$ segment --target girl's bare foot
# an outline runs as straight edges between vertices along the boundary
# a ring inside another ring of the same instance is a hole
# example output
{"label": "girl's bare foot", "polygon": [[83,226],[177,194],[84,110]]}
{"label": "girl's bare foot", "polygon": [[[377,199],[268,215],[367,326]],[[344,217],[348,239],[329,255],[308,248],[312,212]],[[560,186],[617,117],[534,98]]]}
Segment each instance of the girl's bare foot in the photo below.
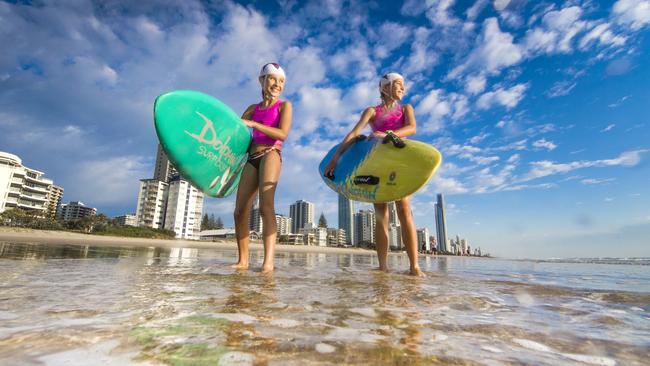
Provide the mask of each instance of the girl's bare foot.
{"label": "girl's bare foot", "polygon": [[389,271],[387,266],[385,265],[381,265],[376,269],[379,271],[385,272],[388,273]]}
{"label": "girl's bare foot", "polygon": [[248,265],[249,266],[247,262],[238,262],[238,263],[230,265],[227,267],[240,270],[244,270],[248,269]]}
{"label": "girl's bare foot", "polygon": [[421,271],[419,267],[413,267],[412,269],[411,267],[409,274],[413,276],[424,277],[426,277],[426,275],[425,273]]}
{"label": "girl's bare foot", "polygon": [[263,264],[261,270],[261,272],[266,274],[267,273],[272,273],[274,270],[274,265],[272,264]]}

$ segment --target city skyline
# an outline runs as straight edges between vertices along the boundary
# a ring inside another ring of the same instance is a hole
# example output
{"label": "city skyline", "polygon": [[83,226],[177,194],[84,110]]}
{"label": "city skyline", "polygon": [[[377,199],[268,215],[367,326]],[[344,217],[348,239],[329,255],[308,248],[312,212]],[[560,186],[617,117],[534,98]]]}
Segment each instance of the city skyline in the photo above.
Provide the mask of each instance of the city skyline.
{"label": "city skyline", "polygon": [[[331,223],[336,222],[338,196],[322,183],[316,168],[325,153],[351,129],[364,108],[378,103],[377,80],[386,72],[397,71],[405,75],[407,91],[404,102],[413,105],[419,129],[413,138],[436,146],[443,154],[443,165],[429,183],[411,199],[416,226],[434,228],[435,194],[445,194],[448,233],[462,233],[472,245],[488,248],[493,255],[521,258],[599,256],[650,256],[650,197],[648,193],[650,134],[646,101],[650,96],[650,18],[647,0],[525,2],[513,1],[380,2],[366,6],[355,2],[229,2],[169,1],[163,9],[151,3],[113,2],[100,6],[84,0],[72,3],[0,3],[4,15],[0,38],[8,46],[0,56],[0,150],[20,156],[26,166],[46,172],[46,177],[65,189],[63,201],[81,201],[112,217],[135,212],[140,179],[154,172],[157,143],[151,111],[155,97],[170,90],[195,89],[219,98],[239,113],[259,99],[258,68],[266,62],[280,62],[288,73],[283,98],[293,102],[294,124],[282,151],[283,164],[276,202],[280,215],[297,198],[312,201]],[[235,198],[205,200],[203,212],[220,215],[230,227]]]}

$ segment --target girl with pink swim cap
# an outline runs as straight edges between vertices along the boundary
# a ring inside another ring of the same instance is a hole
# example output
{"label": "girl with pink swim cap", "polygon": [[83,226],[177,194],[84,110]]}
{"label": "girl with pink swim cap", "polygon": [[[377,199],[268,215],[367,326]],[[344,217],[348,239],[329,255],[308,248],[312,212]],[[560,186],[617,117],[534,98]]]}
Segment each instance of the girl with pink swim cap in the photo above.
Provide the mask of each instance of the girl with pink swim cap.
{"label": "girl with pink swim cap", "polygon": [[[369,107],[364,110],[357,124],[345,137],[343,141],[324,170],[325,176],[332,174],[339,158],[343,151],[359,136],[366,125],[370,124],[372,131],[372,137],[384,139],[389,133],[401,138],[416,134],[416,123],[413,108],[410,104],[400,104],[405,92],[404,79],[399,73],[388,73],[381,78],[379,85],[381,104],[373,107]],[[418,257],[417,237],[410,206],[410,197],[408,196],[396,201],[398,218],[401,224],[401,233],[410,262],[410,275],[425,276],[419,267]],[[388,203],[374,203],[376,222],[376,246],[379,262],[379,270],[387,271],[388,241]]]}
{"label": "girl with pink swim cap", "polygon": [[253,128],[253,133],[248,162],[245,166],[240,179],[237,194],[234,215],[236,238],[238,246],[238,262],[230,267],[238,269],[247,269],[249,265],[249,213],[258,193],[263,224],[263,239],[265,252],[262,267],[262,273],[272,272],[274,268],[274,252],[277,233],[274,205],[275,193],[281,169],[281,149],[283,141],[287,138],[292,122],[292,104],[288,101],[281,101],[279,97],[284,88],[285,78],[284,70],[278,64],[270,63],[262,67],[259,78],[262,89],[262,102],[250,105],[243,114],[241,118],[247,126]]}

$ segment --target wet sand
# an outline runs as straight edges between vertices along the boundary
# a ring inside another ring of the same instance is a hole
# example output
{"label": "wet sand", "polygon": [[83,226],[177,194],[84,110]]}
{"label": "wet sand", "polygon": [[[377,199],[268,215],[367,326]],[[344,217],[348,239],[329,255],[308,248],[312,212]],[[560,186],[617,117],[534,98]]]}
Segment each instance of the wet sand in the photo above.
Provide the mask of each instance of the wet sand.
{"label": "wet sand", "polygon": [[[232,240],[206,241],[173,239],[154,239],[96,235],[70,232],[66,231],[41,230],[5,227],[0,226],[0,241],[16,243],[47,244],[55,244],[59,245],[70,244],[75,245],[140,247],[177,248],[208,249],[236,249],[236,242]],[[375,251],[358,248],[347,248],[293,245],[283,245],[277,244],[276,252],[330,253],[350,254],[375,253]],[[261,242],[251,241],[250,250],[264,249]],[[391,253],[400,255],[402,253]]]}

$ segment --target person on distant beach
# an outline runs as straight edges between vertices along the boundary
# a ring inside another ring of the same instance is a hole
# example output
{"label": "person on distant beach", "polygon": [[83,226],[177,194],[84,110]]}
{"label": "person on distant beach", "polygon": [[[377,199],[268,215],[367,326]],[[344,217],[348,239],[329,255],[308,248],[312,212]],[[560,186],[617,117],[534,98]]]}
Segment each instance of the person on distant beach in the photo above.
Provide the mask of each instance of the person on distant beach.
{"label": "person on distant beach", "polygon": [[236,237],[238,248],[238,262],[230,267],[238,269],[247,269],[249,265],[249,213],[258,193],[263,224],[263,240],[265,253],[262,268],[263,273],[273,272],[274,266],[274,254],[277,232],[274,207],[275,193],[280,174],[282,161],[281,152],[283,141],[287,138],[292,122],[292,104],[288,101],[281,101],[279,97],[284,88],[286,75],[281,66],[275,63],[268,63],[262,67],[259,76],[259,81],[261,85],[262,99],[260,103],[250,105],[241,116],[243,122],[249,127],[253,128],[253,132],[248,161],[244,168],[240,180],[237,193],[234,214]]}
{"label": "person on distant beach", "polygon": [[[413,107],[409,104],[400,105],[405,92],[404,78],[398,73],[391,72],[385,75],[380,79],[379,86],[381,101],[379,105],[365,109],[356,125],[345,137],[330,161],[324,169],[325,176],[333,174],[335,167],[340,156],[345,150],[360,134],[368,123],[372,129],[372,137],[383,139],[390,135],[396,136],[398,139],[407,137],[416,133],[416,122]],[[396,201],[397,212],[401,226],[402,236],[410,262],[410,275],[424,276],[418,265],[418,249],[416,231],[410,206],[410,198],[408,196]],[[388,203],[375,203],[374,207],[376,219],[376,246],[379,262],[379,270],[387,271],[388,241]]]}

